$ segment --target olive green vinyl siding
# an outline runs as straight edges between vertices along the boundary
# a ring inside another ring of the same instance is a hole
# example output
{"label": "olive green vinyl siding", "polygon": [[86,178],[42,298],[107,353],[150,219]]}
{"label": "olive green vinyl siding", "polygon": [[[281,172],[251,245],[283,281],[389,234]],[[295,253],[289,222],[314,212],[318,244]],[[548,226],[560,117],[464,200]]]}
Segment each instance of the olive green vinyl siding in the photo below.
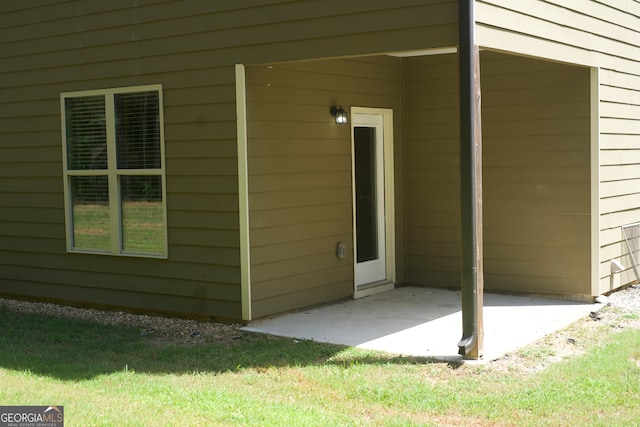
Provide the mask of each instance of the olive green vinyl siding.
{"label": "olive green vinyl siding", "polygon": [[[113,11],[85,10],[86,17],[67,18],[67,3],[6,14],[2,17],[15,23],[14,31],[3,30],[0,45],[3,65],[0,78],[0,204],[3,210],[0,225],[0,293],[177,314],[236,319],[240,317],[240,305],[235,127],[235,86],[233,65],[193,64],[186,70],[176,69],[176,59],[159,57],[147,48],[135,54],[135,43],[126,43],[122,28]],[[163,83],[166,152],[168,238],[168,260],[105,255],[67,254],[65,248],[61,139],[59,97],[60,92],[101,88],[134,86]],[[141,18],[134,8],[125,8],[121,1],[118,15],[129,23]],[[101,5],[88,1],[86,8],[117,7],[118,2]],[[78,27],[86,28],[86,33],[72,31]],[[128,26],[130,35],[135,33],[134,26]],[[158,40],[154,42],[159,48],[164,41]],[[108,50],[112,57],[102,56]],[[19,36],[29,40],[15,40]]]}
{"label": "olive green vinyl siding", "polygon": [[482,81],[484,240],[485,251],[484,256],[485,282],[490,289],[537,292],[548,294],[590,295],[590,228],[591,224],[590,185],[590,69],[486,52],[481,55]]}
{"label": "olive green vinyl siding", "polygon": [[[237,228],[237,190],[235,186],[235,147],[233,114],[221,123],[205,122],[208,114],[227,105],[233,108],[233,69],[229,67],[226,87],[197,87],[205,82],[192,79],[190,83],[193,87],[178,86],[183,76],[166,74],[160,78],[153,76],[113,79],[102,84],[106,86],[122,86],[162,80],[165,85],[165,116],[169,260],[156,260],[98,255],[65,254],[62,179],[55,170],[61,167],[61,151],[60,131],[53,120],[51,131],[34,134],[30,131],[16,132],[15,126],[3,138],[3,150],[7,147],[15,153],[25,152],[36,143],[44,146],[32,157],[2,168],[3,189],[8,195],[2,197],[3,210],[13,212],[13,220],[3,222],[0,233],[1,287],[2,293],[55,299],[192,315],[239,318],[239,262]],[[52,176],[45,182],[37,177],[46,173]],[[216,97],[208,98],[212,91],[218,93]],[[74,88],[88,88],[85,83]]]}
{"label": "olive green vinyl siding", "polygon": [[[240,319],[241,314],[234,65],[364,54],[454,45],[457,35],[457,2],[452,0],[296,1],[259,0],[226,2],[197,0],[171,1],[156,0],[92,2],[28,0],[0,3],[0,208],[0,289],[1,293],[152,310]],[[168,260],[159,260],[65,253],[59,98],[61,92],[144,85],[162,84],[164,89],[168,240]]]}
{"label": "olive green vinyl siding", "polygon": [[[572,63],[577,63],[599,68],[599,117],[595,117],[599,128],[599,195],[594,202],[595,213],[599,213],[599,222],[592,231],[597,253],[592,262],[601,264],[595,271],[594,296],[635,280],[621,230],[622,225],[640,222],[640,149],[637,143],[640,131],[640,2],[628,0],[586,1],[564,0],[537,1],[533,0],[481,0],[477,2],[478,43],[484,46]],[[615,277],[611,276],[611,259],[619,259],[627,270]]]}
{"label": "olive green vinyl siding", "polygon": [[[484,285],[489,289],[582,295],[590,293],[589,270],[590,255],[589,118],[589,69],[581,68],[488,52],[481,53],[483,143]],[[457,287],[460,279],[459,166],[457,59],[455,54],[406,59],[405,147],[406,155],[407,278],[410,283]]]}
{"label": "olive green vinyl siding", "polygon": [[[395,125],[396,170],[402,171],[401,116],[401,59],[389,57],[370,57],[357,59],[267,65],[246,67],[247,90],[249,195],[253,318],[294,308],[351,296],[354,290],[353,238],[350,125],[336,125],[329,111],[331,105],[340,105],[348,110],[352,105],[394,109]],[[400,219],[396,224],[397,265],[401,267],[398,277],[403,277],[403,224]],[[396,199],[396,218],[402,218],[402,176],[399,172],[395,177]],[[336,258],[336,246],[339,241],[347,245],[347,258]]]}
{"label": "olive green vinyl siding", "polygon": [[[334,254],[337,238],[352,246],[349,126],[337,127],[327,112],[330,104],[394,109],[397,282],[445,286],[459,284],[459,246],[457,60],[455,55],[400,59],[379,54],[456,46],[458,1],[452,0],[265,0],[211,1],[127,0],[71,2],[66,0],[0,1],[0,293],[195,315],[241,319],[239,212],[235,64],[247,65],[249,128],[249,171],[251,243],[254,317],[349,295],[352,291],[353,259],[338,260]],[[629,0],[477,0],[477,43],[486,49],[598,68],[594,71],[484,52],[482,73],[485,137],[485,270],[488,287],[544,292],[554,285],[559,292],[579,294],[598,293],[634,280],[619,226],[640,221],[640,95],[640,2]],[[168,255],[167,260],[65,253],[60,93],[65,92],[155,84],[163,85],[167,199]],[[600,116],[584,119],[589,100],[588,71],[598,76],[598,89],[590,91]],[[619,258],[628,269],[612,280],[609,260]]]}
{"label": "olive green vinyl siding", "polygon": [[405,192],[406,224],[407,282],[414,285],[443,286],[458,286],[460,281],[460,206],[458,60],[457,55],[436,55],[404,59],[405,118],[404,123],[405,147]]}
{"label": "olive green vinyl siding", "polygon": [[[107,77],[112,75],[109,69],[100,68],[100,64],[118,60],[126,73],[137,73],[156,66],[182,71],[189,69],[186,64],[198,64],[200,68],[213,65],[322,58],[456,45],[457,36],[457,2],[453,0],[375,0],[346,2],[335,0],[312,1],[270,0],[239,0],[231,2],[196,0],[171,1],[163,0],[116,0],[107,2],[24,1],[18,5],[4,1],[0,7],[4,24],[0,34],[8,60],[2,63],[5,71],[23,70],[23,62],[31,63],[34,69],[51,67],[50,80],[65,74],[62,68],[71,64]],[[44,79],[30,72],[11,77],[23,81],[35,78],[39,85]],[[26,52],[38,52],[36,57],[18,59]]]}

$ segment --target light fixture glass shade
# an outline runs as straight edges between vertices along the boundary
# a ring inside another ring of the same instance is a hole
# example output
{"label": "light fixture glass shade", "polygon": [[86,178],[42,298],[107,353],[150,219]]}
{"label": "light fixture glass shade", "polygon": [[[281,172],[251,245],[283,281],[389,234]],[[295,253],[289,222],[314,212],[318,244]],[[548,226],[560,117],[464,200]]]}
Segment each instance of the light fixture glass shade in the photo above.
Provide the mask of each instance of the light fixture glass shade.
{"label": "light fixture glass shade", "polygon": [[334,116],[336,125],[337,124],[346,124],[348,121],[348,119],[346,111],[341,107],[332,106],[330,110],[330,111],[333,117]]}

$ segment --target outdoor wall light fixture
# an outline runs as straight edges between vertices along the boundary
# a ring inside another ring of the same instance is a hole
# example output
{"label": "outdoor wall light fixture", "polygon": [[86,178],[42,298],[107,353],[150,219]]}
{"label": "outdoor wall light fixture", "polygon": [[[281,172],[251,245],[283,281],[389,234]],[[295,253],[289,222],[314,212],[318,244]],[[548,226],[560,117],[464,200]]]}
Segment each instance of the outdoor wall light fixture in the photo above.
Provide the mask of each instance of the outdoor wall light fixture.
{"label": "outdoor wall light fixture", "polygon": [[346,111],[341,107],[331,106],[330,111],[331,115],[335,118],[335,123],[338,124],[345,124],[348,122],[347,115]]}

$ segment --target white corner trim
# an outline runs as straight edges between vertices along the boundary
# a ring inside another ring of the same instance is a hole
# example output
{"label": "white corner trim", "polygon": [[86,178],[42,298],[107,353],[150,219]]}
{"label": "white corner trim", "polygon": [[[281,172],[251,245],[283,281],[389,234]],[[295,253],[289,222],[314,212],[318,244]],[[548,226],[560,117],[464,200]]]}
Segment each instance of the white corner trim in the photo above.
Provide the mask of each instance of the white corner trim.
{"label": "white corner trim", "polygon": [[247,140],[246,111],[246,88],[245,69],[243,64],[235,64],[236,90],[236,107],[237,139],[238,171],[239,226],[240,242],[241,297],[242,313],[242,319],[247,321],[252,320],[250,266],[250,248],[249,225],[248,190]]}
{"label": "white corner trim", "polygon": [[601,294],[600,287],[600,250],[601,244],[600,221],[600,126],[600,69],[597,67],[592,67],[590,73],[590,120],[591,124],[590,131],[590,182],[591,190],[590,194],[591,202],[591,270],[591,295],[596,296]]}

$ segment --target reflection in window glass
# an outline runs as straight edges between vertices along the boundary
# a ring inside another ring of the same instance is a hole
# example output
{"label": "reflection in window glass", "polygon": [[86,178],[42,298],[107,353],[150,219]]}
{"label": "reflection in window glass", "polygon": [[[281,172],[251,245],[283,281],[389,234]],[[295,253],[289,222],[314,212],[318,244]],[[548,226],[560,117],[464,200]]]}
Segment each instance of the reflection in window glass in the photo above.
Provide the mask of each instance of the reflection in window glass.
{"label": "reflection in window glass", "polygon": [[106,125],[105,97],[101,95],[70,98],[65,99],[66,136],[68,170],[102,170],[107,168],[107,148]]}
{"label": "reflection in window glass", "polygon": [[376,175],[375,128],[365,127],[355,127],[354,133],[355,169],[356,203],[357,263],[379,259],[378,244],[378,221]]}
{"label": "reflection in window glass", "polygon": [[160,176],[120,176],[121,187],[122,231],[122,240],[123,250],[147,253],[163,253],[164,246],[163,208],[162,191],[162,182]]}
{"label": "reflection in window glass", "polygon": [[110,247],[110,228],[108,180],[106,176],[70,176],[73,223],[73,237],[74,247],[83,249],[108,251]]}
{"label": "reflection in window glass", "polygon": [[143,92],[116,94],[114,98],[116,129],[117,167],[121,169],[156,169],[161,167],[159,100],[159,94],[156,90],[148,92]]}

